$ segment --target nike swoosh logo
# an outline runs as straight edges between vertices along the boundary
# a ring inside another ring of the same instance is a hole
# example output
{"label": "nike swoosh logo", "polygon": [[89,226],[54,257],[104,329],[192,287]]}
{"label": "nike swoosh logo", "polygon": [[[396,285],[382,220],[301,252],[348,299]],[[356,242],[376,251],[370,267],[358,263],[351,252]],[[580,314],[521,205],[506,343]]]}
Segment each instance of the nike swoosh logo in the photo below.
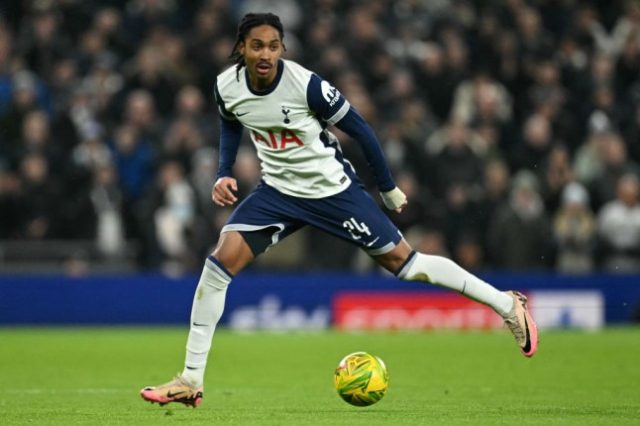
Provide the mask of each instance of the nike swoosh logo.
{"label": "nike swoosh logo", "polygon": [[174,392],[169,391],[166,396],[169,398],[171,398],[175,397],[184,393],[184,391],[181,391],[173,393]]}
{"label": "nike swoosh logo", "polygon": [[236,113],[235,115],[238,117],[244,116],[245,115],[249,113],[250,112],[246,112],[242,113]]}
{"label": "nike swoosh logo", "polygon": [[196,322],[193,322],[192,325],[196,326],[205,327],[209,325],[206,324],[200,324]]}
{"label": "nike swoosh logo", "polygon": [[524,317],[526,334],[526,339],[525,346],[522,348],[525,353],[529,352],[531,348],[531,342],[529,328],[528,322],[525,313]]}
{"label": "nike swoosh logo", "polygon": [[366,245],[367,247],[371,247],[380,237],[376,237],[375,239],[367,244]]}

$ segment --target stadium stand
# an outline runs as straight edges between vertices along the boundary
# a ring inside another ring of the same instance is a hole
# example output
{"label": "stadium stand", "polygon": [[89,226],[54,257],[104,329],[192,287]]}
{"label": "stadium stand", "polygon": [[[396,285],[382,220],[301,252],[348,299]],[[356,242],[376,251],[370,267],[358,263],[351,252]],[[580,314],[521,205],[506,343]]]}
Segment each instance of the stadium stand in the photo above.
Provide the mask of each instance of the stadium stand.
{"label": "stadium stand", "polygon": [[[375,128],[400,187],[409,195],[409,208],[401,215],[389,214],[414,244],[449,254],[464,267],[474,269],[636,272],[640,271],[640,4],[634,1],[521,0],[487,1],[362,1],[314,0],[289,1],[171,0],[30,0],[0,5],[0,272],[64,270],[71,273],[160,269],[171,274],[195,270],[209,252],[229,211],[212,207],[210,192],[217,162],[218,119],[211,93],[215,76],[228,65],[237,19],[249,10],[279,13],[288,32],[285,36],[286,54],[334,83]],[[362,269],[373,267],[352,247],[309,229],[258,262],[256,267]],[[258,162],[247,143],[239,156],[235,171],[242,197],[258,180]],[[362,154],[344,134],[342,147],[370,188],[375,189]],[[293,252],[297,262],[287,261]]]}

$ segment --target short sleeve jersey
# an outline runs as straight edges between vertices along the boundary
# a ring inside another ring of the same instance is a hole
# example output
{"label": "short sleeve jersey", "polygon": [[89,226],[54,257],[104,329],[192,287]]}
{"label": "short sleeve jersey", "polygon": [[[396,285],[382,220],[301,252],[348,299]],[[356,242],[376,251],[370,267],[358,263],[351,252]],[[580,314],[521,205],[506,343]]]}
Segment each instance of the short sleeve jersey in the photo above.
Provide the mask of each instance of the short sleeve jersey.
{"label": "short sleeve jersey", "polygon": [[251,88],[244,68],[240,69],[239,80],[236,76],[236,67],[231,67],[217,76],[215,94],[219,111],[223,119],[239,121],[249,132],[261,163],[263,179],[267,184],[288,195],[305,198],[321,198],[337,194],[349,186],[354,175],[350,164],[343,157],[337,138],[326,127],[336,123],[348,113],[350,104],[334,86],[295,62],[281,59],[278,63],[277,75],[274,81],[265,91],[257,92]]}

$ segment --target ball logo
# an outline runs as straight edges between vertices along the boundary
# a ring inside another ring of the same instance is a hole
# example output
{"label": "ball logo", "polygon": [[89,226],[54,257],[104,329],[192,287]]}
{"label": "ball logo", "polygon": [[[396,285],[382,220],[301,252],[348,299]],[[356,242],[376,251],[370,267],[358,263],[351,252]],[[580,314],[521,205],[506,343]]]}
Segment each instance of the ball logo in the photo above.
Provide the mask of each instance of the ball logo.
{"label": "ball logo", "polygon": [[321,89],[323,96],[332,108],[335,104],[340,98],[340,94],[336,88],[326,81],[323,80],[321,83]]}

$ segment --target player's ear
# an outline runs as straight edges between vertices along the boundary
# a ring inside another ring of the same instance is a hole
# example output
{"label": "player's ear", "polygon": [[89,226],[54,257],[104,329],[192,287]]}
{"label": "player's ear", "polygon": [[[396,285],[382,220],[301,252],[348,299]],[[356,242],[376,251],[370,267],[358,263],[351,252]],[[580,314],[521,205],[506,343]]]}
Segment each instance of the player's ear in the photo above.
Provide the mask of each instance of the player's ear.
{"label": "player's ear", "polygon": [[243,41],[241,41],[238,46],[238,51],[240,54],[240,55],[244,56],[245,52],[245,42]]}

